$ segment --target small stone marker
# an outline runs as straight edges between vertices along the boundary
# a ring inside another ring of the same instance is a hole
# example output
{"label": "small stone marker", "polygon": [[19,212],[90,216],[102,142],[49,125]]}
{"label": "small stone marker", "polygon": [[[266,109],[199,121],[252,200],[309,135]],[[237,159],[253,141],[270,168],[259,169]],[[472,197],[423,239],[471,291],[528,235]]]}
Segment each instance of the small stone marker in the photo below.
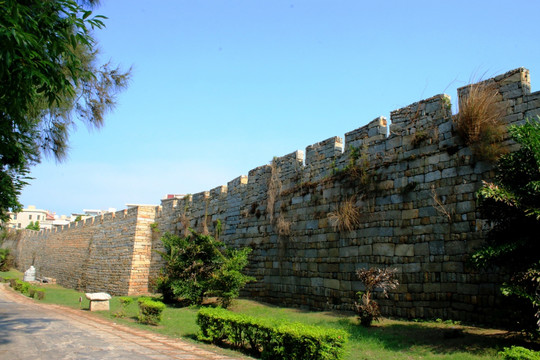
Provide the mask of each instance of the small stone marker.
{"label": "small stone marker", "polygon": [[86,298],[91,301],[90,302],[90,311],[98,311],[109,310],[109,301],[112,297],[106,293],[102,292],[100,293],[85,293]]}
{"label": "small stone marker", "polygon": [[24,281],[35,281],[36,279],[35,274],[36,276],[36,271],[33,265],[29,268],[29,269],[25,271],[23,278]]}

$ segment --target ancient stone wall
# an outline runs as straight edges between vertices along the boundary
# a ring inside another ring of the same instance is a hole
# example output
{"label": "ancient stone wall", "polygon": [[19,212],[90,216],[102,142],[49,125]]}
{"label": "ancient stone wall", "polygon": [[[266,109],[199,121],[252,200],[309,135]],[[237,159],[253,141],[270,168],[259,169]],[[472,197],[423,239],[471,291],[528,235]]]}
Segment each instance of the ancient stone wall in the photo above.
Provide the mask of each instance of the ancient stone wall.
{"label": "ancient stone wall", "polygon": [[56,278],[58,284],[71,288],[76,288],[88,292],[107,292],[117,295],[146,293],[148,288],[148,279],[150,268],[151,246],[151,231],[150,224],[154,222],[156,207],[146,207],[133,208],[72,223],[60,229],[41,231],[24,230],[13,242],[4,245],[14,249],[18,269],[24,271],[32,265],[36,268],[37,276]]}
{"label": "ancient stone wall", "polygon": [[[483,243],[486,225],[477,212],[475,194],[483,181],[493,178],[493,166],[473,154],[454,130],[450,96],[438,95],[392,112],[389,128],[385,117],[379,117],[362,127],[345,134],[345,139],[334,137],[307,147],[305,152],[299,151],[272,160],[271,164],[259,167],[219,188],[165,204],[156,220],[164,231],[182,232],[188,218],[190,226],[199,231],[206,229],[213,234],[218,220],[224,228],[221,238],[232,246],[253,248],[248,272],[259,280],[247,286],[244,295],[273,303],[320,309],[353,310],[356,292],[364,289],[355,276],[355,269],[374,266],[397,268],[400,285],[389,299],[380,299],[384,314],[412,318],[448,318],[472,321],[485,321],[502,300],[496,285],[502,274],[475,271],[468,263],[469,255]],[[500,89],[499,104],[506,109],[507,124],[519,124],[526,118],[540,114],[540,93],[530,94],[529,72],[525,69],[517,69],[485,81]],[[341,229],[335,222],[347,201],[360,211],[361,223],[352,230]],[[458,88],[458,99],[468,91],[468,87]],[[154,276],[160,267],[159,263],[152,267]],[[513,143],[506,141],[505,145],[511,149]]]}
{"label": "ancient stone wall", "polygon": [[[496,283],[505,275],[474,270],[468,263],[469,255],[483,243],[486,227],[477,210],[475,194],[483,181],[493,178],[493,166],[473,153],[455,131],[449,95],[438,95],[391,112],[389,127],[385,117],[379,117],[360,128],[347,133],[344,138],[333,137],[309,146],[303,150],[272,159],[270,164],[259,167],[217,188],[178,199],[163,200],[159,208],[148,207],[117,213],[110,219],[96,220],[53,233],[30,236],[25,233],[17,245],[20,268],[25,270],[34,260],[44,275],[58,278],[64,284],[73,287],[83,285],[90,289],[132,294],[146,291],[148,280],[156,277],[163,263],[156,250],[163,250],[159,237],[166,232],[183,233],[187,227],[213,234],[221,227],[219,238],[231,246],[252,248],[248,273],[258,279],[246,287],[243,295],[273,303],[317,309],[353,310],[356,294],[363,287],[354,275],[356,269],[374,266],[397,268],[400,285],[389,299],[379,299],[385,315],[414,318],[447,318],[474,321],[486,321],[502,302]],[[529,70],[520,68],[486,81],[499,88],[499,104],[505,108],[507,124],[516,124],[540,114],[540,92],[530,93]],[[343,225],[344,216],[352,209],[360,219],[352,228]],[[458,88],[458,99],[468,92],[468,87]],[[503,144],[510,150],[516,145],[507,139]],[[152,230],[150,225],[153,221],[158,226]]]}

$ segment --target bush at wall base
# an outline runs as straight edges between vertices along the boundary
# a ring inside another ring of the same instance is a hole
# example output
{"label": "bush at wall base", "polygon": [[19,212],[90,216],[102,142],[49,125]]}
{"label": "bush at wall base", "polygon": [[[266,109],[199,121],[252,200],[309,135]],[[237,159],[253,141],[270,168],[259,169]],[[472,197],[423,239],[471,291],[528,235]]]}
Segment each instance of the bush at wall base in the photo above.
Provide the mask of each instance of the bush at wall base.
{"label": "bush at wall base", "polygon": [[140,323],[152,325],[158,325],[161,320],[163,310],[167,307],[161,302],[153,300],[149,298],[143,297],[138,299],[139,311],[138,320]]}
{"label": "bush at wall base", "polygon": [[225,244],[211,236],[191,231],[190,235],[183,237],[167,233],[161,238],[166,251],[162,252],[156,251],[167,262],[157,280],[158,289],[163,295],[164,302],[172,303],[180,300],[190,305],[195,304],[201,305],[205,296],[217,297],[221,306],[227,307],[234,298],[238,297],[240,291],[247,283],[256,280],[242,273],[243,269],[247,266],[250,248],[236,249],[228,248]]}
{"label": "bush at wall base", "polygon": [[540,360],[540,352],[533,351],[523,347],[517,346],[513,346],[509,348],[505,347],[503,351],[499,352],[499,356],[500,354],[504,360]]}
{"label": "bush at wall base", "polygon": [[287,323],[279,322],[268,319],[255,318],[240,314],[237,314],[221,308],[202,308],[197,314],[197,322],[200,327],[200,331],[198,335],[199,340],[214,343],[226,342],[234,347],[246,350],[256,355],[260,355],[262,359],[318,360],[341,359],[344,354],[344,347],[347,341],[348,334],[341,330],[327,329],[295,323]]}
{"label": "bush at wall base", "polygon": [[18,279],[10,278],[5,280],[9,282],[11,287],[15,290],[22,293],[22,294],[35,299],[42,300],[45,298],[45,289],[36,287],[27,282]]}

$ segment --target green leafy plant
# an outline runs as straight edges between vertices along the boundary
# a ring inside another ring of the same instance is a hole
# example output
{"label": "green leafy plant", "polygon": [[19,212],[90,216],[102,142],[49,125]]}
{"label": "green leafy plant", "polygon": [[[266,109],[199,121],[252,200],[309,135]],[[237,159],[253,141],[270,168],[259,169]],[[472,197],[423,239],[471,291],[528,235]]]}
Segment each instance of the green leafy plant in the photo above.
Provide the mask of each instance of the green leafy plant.
{"label": "green leafy plant", "polygon": [[[538,242],[538,229],[540,229],[540,118],[533,120],[527,120],[523,126],[512,126],[509,131],[512,137],[520,146],[519,150],[502,156],[498,162],[494,182],[485,183],[478,193],[481,214],[493,224],[486,237],[486,245],[471,256],[473,261],[479,268],[494,266],[510,275],[510,279],[502,287],[503,294],[524,299],[538,309],[540,308],[540,300],[537,295],[540,291],[540,242]],[[531,329],[538,326],[526,320],[527,314],[523,313],[515,319]],[[529,312],[533,311],[532,306]]]}
{"label": "green leafy plant", "polygon": [[41,288],[38,288],[33,286],[29,286],[27,295],[32,298],[38,299],[39,300],[43,300],[45,297],[45,289]]}
{"label": "green leafy plant", "polygon": [[342,330],[328,329],[297,323],[288,323],[276,321],[272,319],[257,318],[235,313],[219,308],[202,308],[197,315],[197,322],[201,328],[198,336],[199,340],[215,343],[226,342],[237,348],[241,348],[265,359],[316,360],[321,359],[341,359],[344,354],[344,347],[349,335]]}
{"label": "green leafy plant", "polygon": [[120,303],[121,306],[119,310],[114,313],[113,316],[122,318],[126,316],[126,310],[129,305],[133,302],[133,298],[129,297],[119,297],[118,299]]}
{"label": "green leafy plant", "polygon": [[30,222],[29,225],[26,226],[26,229],[38,231],[40,230],[40,226],[39,221],[34,222]]}
{"label": "green leafy plant", "polygon": [[167,306],[161,302],[157,301],[147,298],[140,298],[138,301],[139,311],[138,320],[140,323],[152,325],[158,325],[161,320],[163,311]]}
{"label": "green leafy plant", "polygon": [[14,258],[11,254],[9,249],[0,249],[0,271],[7,271],[12,267],[13,267],[14,262]]}
{"label": "green leafy plant", "polygon": [[370,165],[368,151],[368,145],[364,144],[361,150],[359,147],[349,146],[349,160],[346,166],[342,169],[338,169],[334,160],[332,167],[332,176],[328,179],[346,179],[351,182],[352,182],[362,190],[367,190],[373,181],[373,177],[369,170]]}
{"label": "green leafy plant", "polygon": [[540,352],[533,351],[523,347],[519,346],[511,346],[510,348],[504,347],[503,351],[500,351],[499,354],[504,360],[540,360]]}
{"label": "green leafy plant", "polygon": [[233,298],[238,296],[240,289],[244,287],[246,283],[255,280],[251,277],[245,275],[241,272],[247,264],[247,257],[251,250],[247,248],[234,250],[228,248],[221,242],[209,235],[204,235],[192,231],[190,236],[181,237],[167,233],[161,238],[166,252],[159,252],[166,264],[160,276],[157,280],[158,288],[166,302],[181,300],[191,304],[201,304],[205,296],[217,296],[223,306],[228,306]]}
{"label": "green leafy plant", "polygon": [[385,297],[388,297],[388,290],[396,288],[399,284],[398,280],[395,277],[396,270],[387,268],[383,269],[379,268],[371,268],[367,269],[357,269],[356,274],[359,279],[365,286],[365,291],[357,293],[360,303],[354,303],[362,326],[370,327],[373,321],[378,321],[381,315],[379,305],[373,298],[373,294],[376,289],[381,289]]}
{"label": "green leafy plant", "polygon": [[158,234],[160,233],[159,224],[156,222],[150,224],[150,228],[153,233],[157,233]]}
{"label": "green leafy plant", "polygon": [[39,300],[43,300],[45,297],[46,292],[45,289],[40,288],[36,288],[35,291],[34,298],[38,299]]}
{"label": "green leafy plant", "polygon": [[10,286],[16,291],[20,292],[25,295],[29,295],[30,283],[17,279],[10,279]]}

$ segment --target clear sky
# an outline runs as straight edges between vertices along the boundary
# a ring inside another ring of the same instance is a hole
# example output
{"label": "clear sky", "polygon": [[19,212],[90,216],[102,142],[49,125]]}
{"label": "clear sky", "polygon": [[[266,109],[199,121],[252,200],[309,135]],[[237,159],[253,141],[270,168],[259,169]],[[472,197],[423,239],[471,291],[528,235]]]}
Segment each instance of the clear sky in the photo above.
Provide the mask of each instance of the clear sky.
{"label": "clear sky", "polygon": [[274,156],[281,156],[334,136],[342,136],[379,116],[389,117],[391,111],[440,93],[447,93],[455,100],[457,88],[481,77],[489,77],[523,66],[531,71],[532,91],[540,90],[540,1],[466,1],[256,0],[158,0],[104,0],[94,12],[108,17],[106,29],[96,32],[103,59],[134,70],[130,87],[120,96],[117,108],[107,116],[104,128],[99,131],[90,131],[82,124],[70,135],[70,157],[61,165],[46,159],[32,170],[33,181],[23,191],[21,203],[67,215],[87,209],[125,208],[126,203],[157,204],[167,193],[182,194],[210,190],[271,161]]}

